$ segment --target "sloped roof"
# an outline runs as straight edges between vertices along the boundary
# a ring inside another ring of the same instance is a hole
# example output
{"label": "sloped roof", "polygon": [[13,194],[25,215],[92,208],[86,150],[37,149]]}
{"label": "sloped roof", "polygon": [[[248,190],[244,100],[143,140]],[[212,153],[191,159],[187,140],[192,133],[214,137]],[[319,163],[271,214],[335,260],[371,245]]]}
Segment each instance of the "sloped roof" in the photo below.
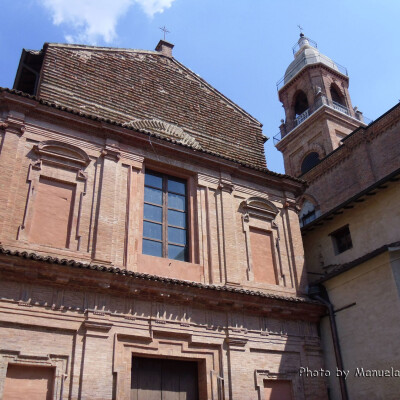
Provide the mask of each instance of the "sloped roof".
{"label": "sloped roof", "polygon": [[103,118],[123,123],[158,120],[179,127],[205,150],[214,152],[259,167],[265,167],[264,142],[260,123],[237,105],[225,97],[196,74],[173,58],[166,56],[159,52],[75,45],[53,44],[45,44],[44,49],[44,60],[37,95],[41,99]]}

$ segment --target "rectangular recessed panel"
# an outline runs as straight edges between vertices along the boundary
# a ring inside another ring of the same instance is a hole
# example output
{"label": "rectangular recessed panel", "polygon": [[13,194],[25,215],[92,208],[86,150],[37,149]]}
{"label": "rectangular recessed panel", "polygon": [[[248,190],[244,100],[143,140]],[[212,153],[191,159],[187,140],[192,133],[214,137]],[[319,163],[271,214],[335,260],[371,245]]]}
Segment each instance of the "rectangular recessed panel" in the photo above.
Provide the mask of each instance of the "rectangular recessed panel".
{"label": "rectangular recessed panel", "polygon": [[252,264],[254,276],[254,281],[262,283],[277,284],[276,279],[272,246],[272,236],[271,232],[251,227],[250,228],[250,238],[251,248]]}
{"label": "rectangular recessed panel", "polygon": [[53,398],[54,376],[54,368],[17,365],[9,364],[7,370],[2,400],[20,400],[24,399],[35,400],[50,400]]}
{"label": "rectangular recessed panel", "polygon": [[264,380],[264,395],[266,400],[293,400],[292,393],[292,386],[290,381],[286,380],[274,380]]}
{"label": "rectangular recessed panel", "polygon": [[33,206],[33,216],[29,233],[29,241],[40,244],[63,248],[69,247],[69,235],[71,227],[75,189],[75,185],[67,183],[51,180],[47,178],[41,177],[38,184],[34,187]]}

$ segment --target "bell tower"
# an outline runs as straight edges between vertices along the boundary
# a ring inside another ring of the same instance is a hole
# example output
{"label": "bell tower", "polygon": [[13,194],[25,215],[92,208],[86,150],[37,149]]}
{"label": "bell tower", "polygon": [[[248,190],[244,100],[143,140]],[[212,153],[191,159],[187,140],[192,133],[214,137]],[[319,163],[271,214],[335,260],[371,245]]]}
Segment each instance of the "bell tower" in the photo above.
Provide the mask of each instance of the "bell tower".
{"label": "bell tower", "polygon": [[284,76],[277,84],[279,99],[282,103],[285,111],[285,120],[281,120],[280,131],[274,138],[277,149],[283,153],[285,168],[286,173],[297,177],[303,175],[317,164],[320,160],[339,146],[342,139],[358,127],[364,124],[362,113],[352,106],[350,95],[348,90],[349,80],[346,68],[341,66],[319,52],[316,43],[301,33],[298,41],[293,48],[294,59],[287,69]]}

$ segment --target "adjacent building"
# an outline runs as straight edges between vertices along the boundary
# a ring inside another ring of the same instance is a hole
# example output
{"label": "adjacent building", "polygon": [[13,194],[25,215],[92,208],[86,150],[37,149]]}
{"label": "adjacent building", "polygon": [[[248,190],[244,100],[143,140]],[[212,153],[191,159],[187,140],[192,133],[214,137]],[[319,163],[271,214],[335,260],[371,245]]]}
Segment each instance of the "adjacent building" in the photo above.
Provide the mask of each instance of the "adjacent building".
{"label": "adjacent building", "polygon": [[[309,293],[326,304],[330,313],[321,320],[321,332],[324,350],[325,368],[332,372],[327,382],[331,399],[397,399],[400,388],[400,354],[396,343],[400,333],[400,263],[400,233],[398,228],[400,221],[400,106],[396,106],[368,125],[359,110],[353,108],[348,89],[349,80],[346,69],[320,53],[314,42],[302,35],[294,49],[295,58],[278,85],[279,97],[285,109],[286,117],[276,138],[276,147],[283,153],[286,172],[305,180],[308,187],[298,200],[301,210],[299,214],[304,246],[307,273],[310,284]],[[347,379],[337,377],[336,368],[348,372]]]}

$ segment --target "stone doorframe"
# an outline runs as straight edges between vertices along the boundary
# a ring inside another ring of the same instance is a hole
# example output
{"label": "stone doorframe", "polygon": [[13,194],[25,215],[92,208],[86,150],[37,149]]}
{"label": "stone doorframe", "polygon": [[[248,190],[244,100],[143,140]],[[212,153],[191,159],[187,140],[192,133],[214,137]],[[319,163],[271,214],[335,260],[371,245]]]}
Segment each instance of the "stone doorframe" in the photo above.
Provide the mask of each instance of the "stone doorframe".
{"label": "stone doorframe", "polygon": [[54,367],[55,371],[54,379],[53,400],[61,400],[63,396],[64,383],[67,378],[68,359],[68,355],[58,355],[52,354],[44,355],[22,354],[18,351],[12,351],[2,350],[0,353],[0,398],[2,398],[7,371],[9,364],[20,365],[35,367]]}
{"label": "stone doorframe", "polygon": [[155,335],[148,338],[131,336],[120,334],[115,334],[114,341],[114,349],[113,372],[116,384],[115,391],[117,400],[130,398],[132,358],[134,356],[142,357],[178,359],[184,361],[193,361],[198,362],[199,370],[199,378],[198,383],[200,400],[223,400],[223,382],[222,373],[220,370],[221,346],[208,346],[203,343],[192,347],[190,335],[184,335],[181,337],[167,337]]}

